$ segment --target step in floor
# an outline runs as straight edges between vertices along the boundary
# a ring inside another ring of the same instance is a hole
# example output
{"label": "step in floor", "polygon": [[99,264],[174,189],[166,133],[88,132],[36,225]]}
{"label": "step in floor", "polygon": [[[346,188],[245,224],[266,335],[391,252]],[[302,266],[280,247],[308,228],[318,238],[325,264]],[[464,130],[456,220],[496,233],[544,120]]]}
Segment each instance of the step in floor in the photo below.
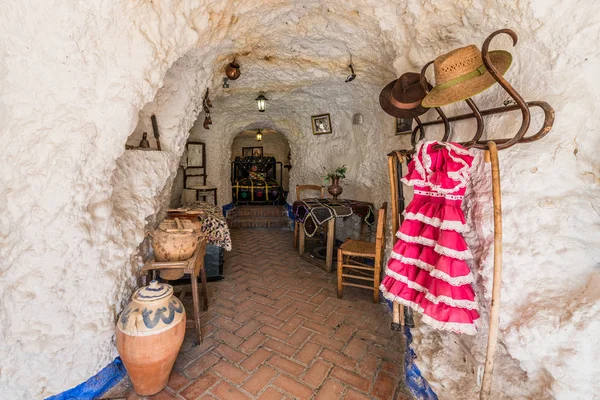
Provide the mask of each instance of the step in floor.
{"label": "step in floor", "polygon": [[233,229],[238,228],[268,228],[291,229],[293,223],[288,216],[287,210],[285,206],[274,206],[266,205],[264,206],[237,206],[232,210],[227,213],[227,222],[229,227]]}

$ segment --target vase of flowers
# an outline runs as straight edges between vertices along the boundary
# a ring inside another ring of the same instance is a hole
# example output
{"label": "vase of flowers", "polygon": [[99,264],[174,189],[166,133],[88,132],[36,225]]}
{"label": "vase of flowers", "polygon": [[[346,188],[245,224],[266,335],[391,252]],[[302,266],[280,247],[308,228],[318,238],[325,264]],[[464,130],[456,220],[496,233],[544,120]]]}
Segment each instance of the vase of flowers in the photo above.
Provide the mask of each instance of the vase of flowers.
{"label": "vase of flowers", "polygon": [[328,173],[325,177],[326,181],[331,182],[331,184],[328,188],[328,192],[333,196],[333,200],[337,200],[338,196],[342,194],[343,188],[339,184],[339,180],[345,178],[345,174],[348,168],[344,165],[342,167],[338,167],[334,172]]}

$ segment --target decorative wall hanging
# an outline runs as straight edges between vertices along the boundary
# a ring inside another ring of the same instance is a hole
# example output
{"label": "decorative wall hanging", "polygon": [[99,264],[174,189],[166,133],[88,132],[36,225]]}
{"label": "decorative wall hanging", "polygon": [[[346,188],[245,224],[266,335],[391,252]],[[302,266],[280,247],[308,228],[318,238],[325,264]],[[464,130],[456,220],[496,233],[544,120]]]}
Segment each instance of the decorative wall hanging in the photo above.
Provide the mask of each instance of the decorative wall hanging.
{"label": "decorative wall hanging", "polygon": [[240,65],[234,60],[226,66],[225,71],[226,76],[231,80],[235,80],[239,78],[241,74],[240,67]]}
{"label": "decorative wall hanging", "polygon": [[262,157],[263,155],[263,147],[243,147],[242,150],[242,156],[245,157]]}
{"label": "decorative wall hanging", "polygon": [[395,135],[408,135],[412,134],[412,132],[413,118],[400,118],[396,117],[395,120],[396,124],[395,129]]}
{"label": "decorative wall hanging", "polygon": [[203,110],[205,113],[205,119],[203,125],[204,129],[209,129],[209,125],[213,124],[212,123],[212,120],[210,114],[210,108],[212,108],[212,103],[209,97],[209,90],[207,87],[203,101]]}
{"label": "decorative wall hanging", "polygon": [[328,134],[332,133],[332,128],[330,118],[330,114],[330,113],[313,116],[311,116],[313,134],[315,135],[324,134]]}
{"label": "decorative wall hanging", "polygon": [[356,77],[355,70],[354,72],[353,65],[351,64],[347,66],[350,68],[351,72],[351,74],[347,76],[345,82],[349,82],[353,81]]}
{"label": "decorative wall hanging", "polygon": [[[490,399],[494,360],[498,337],[498,325],[499,321],[502,261],[502,219],[498,150],[505,149],[519,143],[529,143],[542,139],[552,128],[555,116],[553,108],[544,101],[525,102],[522,97],[503,76],[510,64],[512,57],[510,53],[489,51],[489,44],[494,37],[500,34],[508,34],[512,39],[515,46],[517,42],[517,34],[509,29],[503,29],[494,32],[485,39],[480,53],[474,45],[459,49],[428,63],[422,68],[420,80],[423,88],[430,88],[425,75],[427,68],[434,63],[436,67],[436,86],[421,104],[425,106],[434,107],[441,119],[425,122],[421,122],[418,116],[414,118],[417,124],[412,133],[411,138],[413,149],[396,151],[389,154],[390,160],[390,178],[392,186],[392,229],[397,230],[399,226],[399,215],[397,194],[398,176],[392,176],[396,171],[393,159],[397,158],[401,161],[415,152],[415,148],[425,137],[425,127],[433,125],[444,124],[443,142],[447,142],[451,135],[450,122],[474,118],[477,123],[477,129],[471,140],[459,144],[466,148],[486,150],[485,154],[486,162],[491,162],[491,166],[494,218],[494,266],[488,338],[485,363],[480,394],[480,400]],[[488,115],[501,114],[520,109],[522,116],[521,126],[514,136],[497,139],[481,140],[485,126],[483,116]],[[516,104],[481,111],[470,97],[492,86],[496,81],[510,96]],[[463,100],[468,104],[473,112],[447,118],[439,106]],[[530,107],[540,107],[544,113],[544,121],[539,131],[532,135],[526,136],[531,120]],[[392,328],[404,323],[402,316],[403,309],[394,301],[393,323]],[[439,145],[433,145],[431,149],[440,149]]]}
{"label": "decorative wall hanging", "polygon": [[269,100],[261,93],[256,99],[257,105],[259,112],[265,112],[266,106],[266,102]]}

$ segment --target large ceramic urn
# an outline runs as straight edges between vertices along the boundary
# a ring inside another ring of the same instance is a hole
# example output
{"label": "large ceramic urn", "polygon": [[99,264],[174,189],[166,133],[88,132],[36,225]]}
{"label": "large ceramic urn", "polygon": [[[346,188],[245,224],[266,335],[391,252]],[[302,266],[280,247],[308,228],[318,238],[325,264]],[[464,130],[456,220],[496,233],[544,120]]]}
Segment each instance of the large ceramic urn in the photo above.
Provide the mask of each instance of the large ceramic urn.
{"label": "large ceramic urn", "polygon": [[[176,218],[173,220],[166,220],[161,223],[158,228],[151,233],[153,247],[156,261],[162,262],[171,261],[182,261],[190,259],[198,247],[199,241],[203,236],[201,232],[197,229],[191,221]],[[183,270],[179,269],[173,270],[164,270],[159,272],[162,278],[168,280],[175,280],[183,277]]]}
{"label": "large ceramic urn", "polygon": [[119,317],[117,324],[116,342],[119,353],[137,394],[147,396],[160,392],[167,384],[169,376],[184,338],[186,325],[186,313],[183,305],[173,293],[172,286],[152,280],[150,285],[139,289],[132,295],[132,301],[128,304]]}

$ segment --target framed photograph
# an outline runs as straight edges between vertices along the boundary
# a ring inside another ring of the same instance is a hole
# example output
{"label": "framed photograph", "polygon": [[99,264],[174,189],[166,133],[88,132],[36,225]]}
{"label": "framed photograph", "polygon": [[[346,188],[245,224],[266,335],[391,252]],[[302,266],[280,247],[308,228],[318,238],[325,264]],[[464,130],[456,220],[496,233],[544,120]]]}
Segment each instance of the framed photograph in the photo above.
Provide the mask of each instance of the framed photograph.
{"label": "framed photograph", "polygon": [[332,128],[330,118],[330,114],[324,114],[311,117],[313,134],[315,135],[324,134],[328,134],[332,133]]}
{"label": "framed photograph", "polygon": [[396,118],[396,128],[395,135],[402,135],[411,134],[412,130],[413,118]]}
{"label": "framed photograph", "polygon": [[251,156],[258,157],[262,157],[263,155],[263,147],[243,147],[242,150],[242,156],[244,157]]}

